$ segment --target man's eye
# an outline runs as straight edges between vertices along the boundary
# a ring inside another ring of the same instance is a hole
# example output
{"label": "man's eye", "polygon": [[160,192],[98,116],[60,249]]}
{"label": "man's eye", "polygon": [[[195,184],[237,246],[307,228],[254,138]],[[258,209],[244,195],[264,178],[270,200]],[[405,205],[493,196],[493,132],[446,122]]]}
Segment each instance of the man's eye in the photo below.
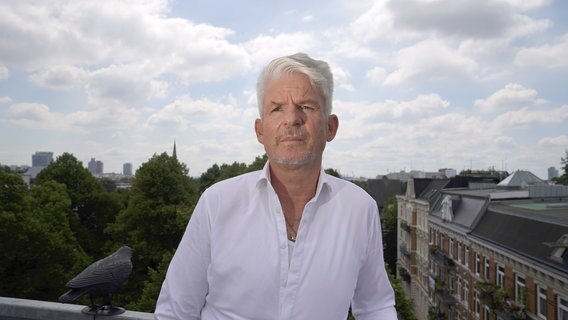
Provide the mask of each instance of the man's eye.
{"label": "man's eye", "polygon": [[313,106],[309,105],[300,105],[300,108],[304,110],[313,110],[314,108]]}
{"label": "man's eye", "polygon": [[280,106],[274,106],[273,108],[272,106],[271,112],[275,112],[283,110],[282,109],[282,107]]}

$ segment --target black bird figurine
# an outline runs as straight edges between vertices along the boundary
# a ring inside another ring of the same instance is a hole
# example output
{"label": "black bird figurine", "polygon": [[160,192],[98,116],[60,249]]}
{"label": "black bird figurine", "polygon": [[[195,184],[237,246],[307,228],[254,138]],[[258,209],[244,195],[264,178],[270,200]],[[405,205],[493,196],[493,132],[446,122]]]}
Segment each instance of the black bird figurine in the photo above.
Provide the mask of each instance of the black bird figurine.
{"label": "black bird figurine", "polygon": [[[127,246],[123,246],[111,255],[95,262],[89,266],[65,285],[71,289],[59,297],[59,302],[65,303],[69,303],[73,302],[85,294],[89,294],[91,305],[83,309],[83,313],[91,314],[110,315],[120,314],[124,312],[124,308],[113,307],[111,301],[114,291],[128,279],[132,270],[132,264],[131,260],[132,252],[131,248]],[[103,306],[99,306],[94,303],[95,296],[103,296]]]}

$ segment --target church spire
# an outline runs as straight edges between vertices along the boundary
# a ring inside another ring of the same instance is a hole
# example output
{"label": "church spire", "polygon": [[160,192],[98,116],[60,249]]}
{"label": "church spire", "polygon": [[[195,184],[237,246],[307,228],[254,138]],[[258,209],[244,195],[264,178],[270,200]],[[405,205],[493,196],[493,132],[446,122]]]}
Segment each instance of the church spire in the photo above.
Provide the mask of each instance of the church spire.
{"label": "church spire", "polygon": [[174,139],[174,143],[172,157],[177,160],[176,146],[176,142]]}

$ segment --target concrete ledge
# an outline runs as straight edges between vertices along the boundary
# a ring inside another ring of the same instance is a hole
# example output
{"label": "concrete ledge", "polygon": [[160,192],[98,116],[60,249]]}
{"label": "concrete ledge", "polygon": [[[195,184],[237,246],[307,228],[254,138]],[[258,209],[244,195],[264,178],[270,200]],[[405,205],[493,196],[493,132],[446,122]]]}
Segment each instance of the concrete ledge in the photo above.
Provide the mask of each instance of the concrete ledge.
{"label": "concrete ledge", "polygon": [[[80,311],[86,306],[51,302],[30,300],[4,297],[0,297],[0,320],[88,320],[92,320],[93,316],[84,314]],[[133,311],[127,311],[120,315],[109,317],[107,316],[97,315],[96,318],[103,319],[138,320],[154,320],[153,314]]]}

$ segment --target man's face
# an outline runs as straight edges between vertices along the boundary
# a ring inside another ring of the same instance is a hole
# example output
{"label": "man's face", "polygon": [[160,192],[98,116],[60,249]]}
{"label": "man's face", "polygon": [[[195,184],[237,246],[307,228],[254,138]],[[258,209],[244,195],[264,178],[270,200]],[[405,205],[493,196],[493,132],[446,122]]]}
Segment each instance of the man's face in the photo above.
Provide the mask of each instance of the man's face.
{"label": "man's face", "polygon": [[337,117],[332,115],[326,118],[324,108],[324,100],[318,89],[312,86],[307,75],[294,73],[269,80],[265,88],[264,102],[262,100],[262,118],[255,121],[255,129],[258,141],[263,144],[269,160],[274,164],[296,167],[313,165],[321,166],[321,158],[326,142],[332,140],[336,133],[338,125]]}

